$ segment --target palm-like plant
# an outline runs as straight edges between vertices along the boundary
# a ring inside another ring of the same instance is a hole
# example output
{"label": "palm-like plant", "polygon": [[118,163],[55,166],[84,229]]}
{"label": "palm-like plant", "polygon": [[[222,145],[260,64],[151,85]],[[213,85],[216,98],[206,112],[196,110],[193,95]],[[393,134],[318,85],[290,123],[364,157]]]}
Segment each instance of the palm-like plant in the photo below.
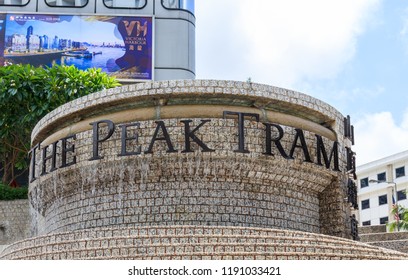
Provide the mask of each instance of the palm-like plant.
{"label": "palm-like plant", "polygon": [[395,220],[392,222],[387,224],[390,232],[393,232],[397,230],[407,230],[408,232],[408,208],[406,208],[400,205],[398,205],[398,208],[394,206],[391,212],[394,216],[394,217],[398,214],[400,218],[399,220]]}

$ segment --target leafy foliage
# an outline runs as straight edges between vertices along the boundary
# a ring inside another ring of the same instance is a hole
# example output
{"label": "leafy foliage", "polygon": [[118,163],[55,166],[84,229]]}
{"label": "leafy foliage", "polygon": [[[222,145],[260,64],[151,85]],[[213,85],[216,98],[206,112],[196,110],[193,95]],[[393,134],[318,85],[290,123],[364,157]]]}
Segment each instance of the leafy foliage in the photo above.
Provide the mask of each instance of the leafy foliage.
{"label": "leafy foliage", "polygon": [[27,199],[28,197],[28,188],[26,187],[13,188],[3,184],[0,184],[0,200],[10,200],[23,199]]}
{"label": "leafy foliage", "polygon": [[[408,230],[408,209],[400,205],[398,205],[398,213],[401,218],[399,221],[400,222],[395,221],[388,223],[388,227],[390,232],[392,232],[402,230]],[[392,211],[391,212],[394,216],[397,212],[397,207],[394,207]]]}
{"label": "leafy foliage", "polygon": [[31,130],[40,119],[58,106],[82,96],[107,88],[115,87],[120,85],[115,78],[110,77],[99,69],[89,69],[86,71],[79,70],[73,66],[62,66],[56,65],[50,68],[35,67],[28,65],[11,65],[0,68],[0,160],[3,170],[3,174],[2,182],[6,184],[13,182],[16,177],[15,170],[25,170],[27,167],[27,158],[30,145]]}

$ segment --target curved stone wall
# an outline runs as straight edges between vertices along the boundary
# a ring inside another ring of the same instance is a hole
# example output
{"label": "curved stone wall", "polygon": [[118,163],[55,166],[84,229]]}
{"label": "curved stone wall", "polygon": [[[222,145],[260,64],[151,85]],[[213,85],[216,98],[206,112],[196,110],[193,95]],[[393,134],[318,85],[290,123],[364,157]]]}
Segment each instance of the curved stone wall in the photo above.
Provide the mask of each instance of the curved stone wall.
{"label": "curved stone wall", "polygon": [[32,135],[34,162],[31,168],[30,199],[35,211],[37,235],[93,228],[139,226],[182,225],[261,227],[298,230],[350,238],[349,204],[343,199],[347,196],[347,159],[346,148],[352,144],[344,135],[343,116],[327,104],[304,94],[264,85],[224,81],[195,81],[157,82],[126,86],[93,94],[64,105],[46,116],[35,128]]}
{"label": "curved stone wall", "polygon": [[265,85],[225,81],[194,80],[190,81],[167,81],[137,84],[95,93],[59,107],[41,120],[33,131],[32,140],[29,195],[31,206],[34,237],[17,242],[5,248],[0,259],[301,259],[408,259],[408,255],[349,240],[356,237],[350,213],[350,183],[353,170],[349,121],[329,105],[304,94]]}

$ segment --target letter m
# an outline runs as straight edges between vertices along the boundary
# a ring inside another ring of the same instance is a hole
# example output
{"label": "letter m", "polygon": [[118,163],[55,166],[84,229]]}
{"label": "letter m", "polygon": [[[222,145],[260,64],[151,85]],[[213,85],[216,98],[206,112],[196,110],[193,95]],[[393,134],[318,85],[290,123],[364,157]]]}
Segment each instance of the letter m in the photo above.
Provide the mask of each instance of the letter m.
{"label": "letter m", "polygon": [[338,142],[336,141],[333,142],[333,146],[331,151],[330,153],[330,157],[327,156],[327,154],[322,137],[320,135],[316,135],[317,141],[316,154],[317,152],[317,164],[323,166],[322,159],[323,159],[325,167],[330,170],[331,162],[333,161],[334,168],[332,169],[335,171],[340,171],[339,167],[338,146]]}

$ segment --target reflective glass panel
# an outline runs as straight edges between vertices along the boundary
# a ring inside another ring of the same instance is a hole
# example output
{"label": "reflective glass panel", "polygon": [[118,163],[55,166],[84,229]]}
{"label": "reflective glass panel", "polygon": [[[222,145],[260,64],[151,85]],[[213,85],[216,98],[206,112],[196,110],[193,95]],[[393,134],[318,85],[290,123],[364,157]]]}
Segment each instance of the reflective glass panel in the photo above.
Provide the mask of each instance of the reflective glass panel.
{"label": "reflective glass panel", "polygon": [[87,5],[88,4],[88,0],[45,0],[46,4],[52,7],[83,7]]}
{"label": "reflective glass panel", "polygon": [[0,6],[24,6],[28,4],[30,0],[0,0]]}
{"label": "reflective glass panel", "polygon": [[103,0],[105,6],[106,6],[110,8],[143,8],[146,4],[146,0]]}
{"label": "reflective glass panel", "polygon": [[187,10],[194,14],[195,5],[194,0],[162,0],[164,7],[171,9],[178,9]]}

